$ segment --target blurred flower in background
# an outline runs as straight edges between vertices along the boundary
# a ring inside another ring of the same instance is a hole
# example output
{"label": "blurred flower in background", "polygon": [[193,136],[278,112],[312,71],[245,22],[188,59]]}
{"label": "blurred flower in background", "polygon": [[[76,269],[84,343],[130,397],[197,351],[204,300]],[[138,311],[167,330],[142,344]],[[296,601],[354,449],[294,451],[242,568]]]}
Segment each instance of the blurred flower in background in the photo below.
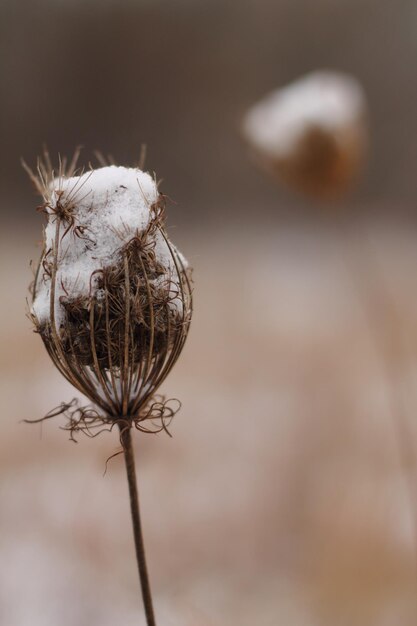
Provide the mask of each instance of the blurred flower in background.
{"label": "blurred flower in background", "polygon": [[267,169],[293,187],[313,196],[334,198],[344,193],[355,177],[364,160],[367,142],[366,105],[362,88],[352,77],[328,71],[317,71],[271,93],[249,110],[243,122],[243,131],[248,141]]}

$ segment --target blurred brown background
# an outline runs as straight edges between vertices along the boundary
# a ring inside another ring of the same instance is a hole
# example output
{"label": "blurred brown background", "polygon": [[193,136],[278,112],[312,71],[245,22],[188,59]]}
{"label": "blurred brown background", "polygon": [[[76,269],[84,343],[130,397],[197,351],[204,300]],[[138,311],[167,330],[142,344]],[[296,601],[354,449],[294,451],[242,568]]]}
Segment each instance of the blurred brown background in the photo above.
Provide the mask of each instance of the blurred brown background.
{"label": "blurred brown background", "polygon": [[[417,236],[415,219],[417,6],[414,0],[278,0],[71,1],[0,2],[1,250],[1,303],[0,572],[0,625],[5,626],[108,626],[142,624],[122,458],[113,459],[103,479],[105,459],[118,448],[115,434],[70,445],[58,419],[39,428],[20,424],[23,418],[36,418],[75,394],[54,370],[25,316],[26,285],[30,280],[29,260],[37,257],[42,222],[34,207],[38,204],[19,162],[20,156],[33,165],[45,141],[52,153],[69,154],[81,142],[87,163],[95,147],[127,164],[138,161],[142,142],[148,146],[146,166],[163,179],[162,190],[176,202],[168,206],[170,233],[195,267],[196,309],[192,330],[183,355],[162,391],[183,401],[183,408],[173,424],[173,437],[136,437],[145,531],[157,614],[161,625],[413,626],[417,621],[417,479],[415,466],[417,341]],[[278,186],[252,166],[239,135],[240,120],[247,107],[269,90],[319,67],[351,72],[362,82],[370,103],[371,153],[366,171],[353,193],[336,206],[323,208]]]}

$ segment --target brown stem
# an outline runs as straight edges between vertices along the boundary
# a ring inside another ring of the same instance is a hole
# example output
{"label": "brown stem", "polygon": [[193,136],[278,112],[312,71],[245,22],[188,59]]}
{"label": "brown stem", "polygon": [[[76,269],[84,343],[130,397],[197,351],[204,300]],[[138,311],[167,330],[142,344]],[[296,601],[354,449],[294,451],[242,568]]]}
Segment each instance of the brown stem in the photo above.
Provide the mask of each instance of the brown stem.
{"label": "brown stem", "polygon": [[142,593],[144,608],[147,622],[147,626],[156,626],[154,615],[151,592],[148,575],[145,556],[145,551],[140,518],[138,492],[136,479],[134,453],[132,445],[131,428],[122,423],[119,425],[125,461],[129,490],[132,521],[137,562]]}

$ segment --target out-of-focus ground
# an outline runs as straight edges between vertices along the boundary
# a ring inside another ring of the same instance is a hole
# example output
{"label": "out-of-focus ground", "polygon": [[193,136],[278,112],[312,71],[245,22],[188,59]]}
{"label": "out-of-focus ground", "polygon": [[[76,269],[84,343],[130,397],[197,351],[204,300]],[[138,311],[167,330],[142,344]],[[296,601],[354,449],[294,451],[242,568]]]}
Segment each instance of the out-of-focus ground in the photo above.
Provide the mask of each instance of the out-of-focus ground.
{"label": "out-of-focus ground", "polygon": [[[254,226],[243,223],[220,230],[172,232],[196,269],[195,314],[187,346],[162,391],[184,402],[172,426],[173,437],[136,435],[135,441],[149,565],[159,622],[162,626],[227,625],[356,626],[413,626],[417,619],[416,407],[417,299],[414,270],[417,266],[416,225],[368,218],[347,223],[332,217]],[[0,529],[0,625],[5,626],[111,626],[143,623],[129,516],[123,457],[111,460],[104,478],[105,459],[119,448],[116,433],[70,443],[58,417],[40,427],[21,424],[23,418],[37,418],[75,394],[54,369],[24,314],[23,301],[28,276],[27,259],[37,256],[34,231],[12,232],[2,232],[0,270],[3,294],[0,329],[1,346]]]}

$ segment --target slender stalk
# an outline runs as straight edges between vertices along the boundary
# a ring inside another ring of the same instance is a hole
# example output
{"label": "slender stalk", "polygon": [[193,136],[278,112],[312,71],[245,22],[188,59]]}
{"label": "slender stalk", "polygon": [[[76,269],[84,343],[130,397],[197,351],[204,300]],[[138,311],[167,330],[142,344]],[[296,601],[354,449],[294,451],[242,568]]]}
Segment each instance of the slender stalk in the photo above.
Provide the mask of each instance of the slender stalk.
{"label": "slender stalk", "polygon": [[119,424],[121,435],[121,440],[123,447],[129,490],[131,512],[136,555],[144,607],[147,622],[147,626],[156,626],[154,615],[152,599],[146,563],[144,542],[142,532],[139,508],[139,502],[136,478],[134,453],[132,443],[131,428]]}

